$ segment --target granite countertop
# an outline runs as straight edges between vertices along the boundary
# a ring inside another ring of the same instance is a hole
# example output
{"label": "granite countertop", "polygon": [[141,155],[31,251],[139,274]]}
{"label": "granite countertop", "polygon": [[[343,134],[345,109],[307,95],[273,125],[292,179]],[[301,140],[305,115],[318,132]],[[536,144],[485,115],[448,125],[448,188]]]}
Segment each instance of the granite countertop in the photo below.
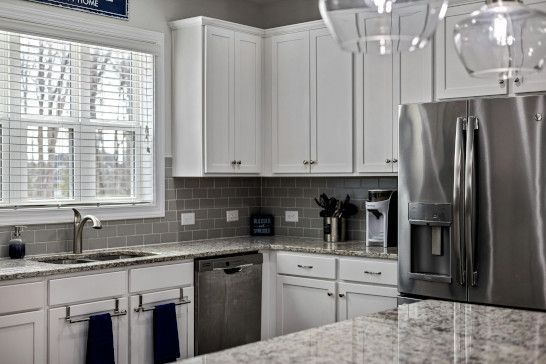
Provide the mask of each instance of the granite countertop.
{"label": "granite countertop", "polygon": [[[133,247],[124,249],[86,251],[83,255],[92,254],[100,252],[121,252],[128,251],[146,253],[150,253],[154,255],[137,257],[127,259],[79,264],[72,264],[62,265],[35,261],[34,259],[41,258],[48,256],[34,256],[20,260],[0,259],[0,281],[40,277],[54,275],[123,267],[161,262],[199,258],[211,256],[242,253],[260,250],[279,250],[310,253],[376,258],[397,260],[397,248],[384,249],[379,247],[366,248],[365,242],[349,242],[333,244],[325,244],[322,240],[316,239],[285,237],[258,238],[254,237],[232,238],[216,239]],[[75,255],[68,254],[53,254],[57,256],[62,255],[73,259]]]}
{"label": "granite countertop", "polygon": [[477,362],[546,363],[546,312],[529,311],[433,300],[429,300],[400,306],[396,309],[353,319],[272,339],[186,360],[185,364],[276,363],[338,363],[342,364],[357,363],[392,363],[397,362],[420,363],[454,363]]}

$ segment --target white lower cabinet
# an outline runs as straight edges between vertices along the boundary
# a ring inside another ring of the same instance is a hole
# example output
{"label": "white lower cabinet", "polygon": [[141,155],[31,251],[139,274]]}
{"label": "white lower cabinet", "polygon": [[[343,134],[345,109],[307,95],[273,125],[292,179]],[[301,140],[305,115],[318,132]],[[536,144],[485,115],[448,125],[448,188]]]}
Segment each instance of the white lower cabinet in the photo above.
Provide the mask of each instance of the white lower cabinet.
{"label": "white lower cabinet", "polygon": [[375,286],[340,282],[338,285],[338,321],[347,320],[359,316],[383,311],[397,307],[397,289],[394,287],[381,287]]}
{"label": "white lower cabinet", "polygon": [[336,318],[335,282],[323,280],[277,275],[277,335],[283,335],[335,322]]}
{"label": "white lower cabinet", "polygon": [[45,311],[38,311],[0,316],[0,362],[4,363],[27,364],[46,364],[46,328]]}
{"label": "white lower cabinet", "polygon": [[[176,310],[181,359],[193,356],[194,352],[194,334],[193,330],[194,308],[194,291],[193,287],[187,287],[182,289],[174,289],[156,292],[141,294],[142,298],[138,295],[131,296],[130,301],[130,362],[133,364],[144,364],[153,363],[153,310],[154,306],[171,302],[176,304]],[[142,309],[139,308],[142,303]]]}
{"label": "white lower cabinet", "polygon": [[347,257],[336,257],[328,255],[285,252],[278,252],[276,258],[276,307],[275,318],[276,326],[275,335],[283,335],[299,331],[353,318],[359,316],[389,310],[397,307],[397,263],[393,260]]}
{"label": "white lower cabinet", "polygon": [[[84,319],[90,315],[108,312],[112,312],[115,307],[115,299],[109,299],[94,302],[69,306],[70,308],[70,315],[74,322],[72,323],[66,319],[67,315],[66,307],[53,308],[49,310],[49,364],[74,364],[85,363],[88,332],[88,321],[76,322],[80,319]],[[112,325],[114,342],[115,360],[116,364],[123,364],[128,363],[128,314],[112,317]],[[128,311],[128,302],[127,298],[119,298],[119,311]]]}

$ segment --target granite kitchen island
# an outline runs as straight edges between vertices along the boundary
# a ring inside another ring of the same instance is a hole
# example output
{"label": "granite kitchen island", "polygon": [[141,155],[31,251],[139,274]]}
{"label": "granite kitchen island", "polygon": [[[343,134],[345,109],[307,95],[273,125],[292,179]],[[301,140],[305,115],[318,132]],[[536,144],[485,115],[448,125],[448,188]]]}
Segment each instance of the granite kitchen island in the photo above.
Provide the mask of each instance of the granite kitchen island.
{"label": "granite kitchen island", "polygon": [[370,363],[448,363],[477,362],[546,363],[546,312],[529,311],[433,300],[400,306],[396,309],[279,337],[272,339],[186,360],[185,364],[274,363],[339,363],[343,364]]}

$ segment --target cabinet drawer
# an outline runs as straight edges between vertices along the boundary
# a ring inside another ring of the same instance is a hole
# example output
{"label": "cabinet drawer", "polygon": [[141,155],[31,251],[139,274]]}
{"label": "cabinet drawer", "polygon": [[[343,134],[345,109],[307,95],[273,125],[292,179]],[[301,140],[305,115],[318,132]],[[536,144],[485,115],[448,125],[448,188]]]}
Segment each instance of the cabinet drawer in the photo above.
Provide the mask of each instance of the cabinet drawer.
{"label": "cabinet drawer", "polygon": [[42,308],[44,306],[45,288],[44,282],[37,282],[35,283],[21,284],[5,286],[0,287],[0,307],[0,315],[15,312],[25,311]]}
{"label": "cabinet drawer", "polygon": [[288,253],[277,253],[277,273],[319,278],[335,279],[336,273],[336,259],[332,257],[316,256]]}
{"label": "cabinet drawer", "polygon": [[340,258],[339,280],[343,280],[361,282],[374,283],[388,285],[397,285],[397,261],[388,261],[376,259],[354,259]]}
{"label": "cabinet drawer", "polygon": [[193,285],[193,262],[184,263],[167,265],[133,269],[130,272],[130,293],[152,290],[170,288],[188,285]]}
{"label": "cabinet drawer", "polygon": [[49,301],[52,306],[56,305],[72,303],[112,297],[118,297],[126,294],[127,278],[127,274],[125,270],[120,272],[116,272],[74,277],[51,280],[49,286]]}

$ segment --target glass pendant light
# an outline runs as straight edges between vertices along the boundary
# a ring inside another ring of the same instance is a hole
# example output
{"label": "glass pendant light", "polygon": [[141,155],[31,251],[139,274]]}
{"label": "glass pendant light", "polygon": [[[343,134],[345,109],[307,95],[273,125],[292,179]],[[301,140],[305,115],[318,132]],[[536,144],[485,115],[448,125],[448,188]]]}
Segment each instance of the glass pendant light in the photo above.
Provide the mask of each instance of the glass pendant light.
{"label": "glass pendant light", "polygon": [[[356,53],[387,54],[398,52],[413,51],[425,47],[434,33],[439,23],[446,13],[449,0],[319,0],[319,8],[322,16],[330,31],[343,49]],[[411,14],[411,20],[402,24],[397,19],[398,15]]]}
{"label": "glass pendant light", "polygon": [[454,31],[455,46],[460,58],[470,76],[482,78],[497,78],[504,79],[515,78],[538,72],[543,69],[546,56],[546,14],[524,5],[518,0],[487,0],[486,5],[456,25]]}

